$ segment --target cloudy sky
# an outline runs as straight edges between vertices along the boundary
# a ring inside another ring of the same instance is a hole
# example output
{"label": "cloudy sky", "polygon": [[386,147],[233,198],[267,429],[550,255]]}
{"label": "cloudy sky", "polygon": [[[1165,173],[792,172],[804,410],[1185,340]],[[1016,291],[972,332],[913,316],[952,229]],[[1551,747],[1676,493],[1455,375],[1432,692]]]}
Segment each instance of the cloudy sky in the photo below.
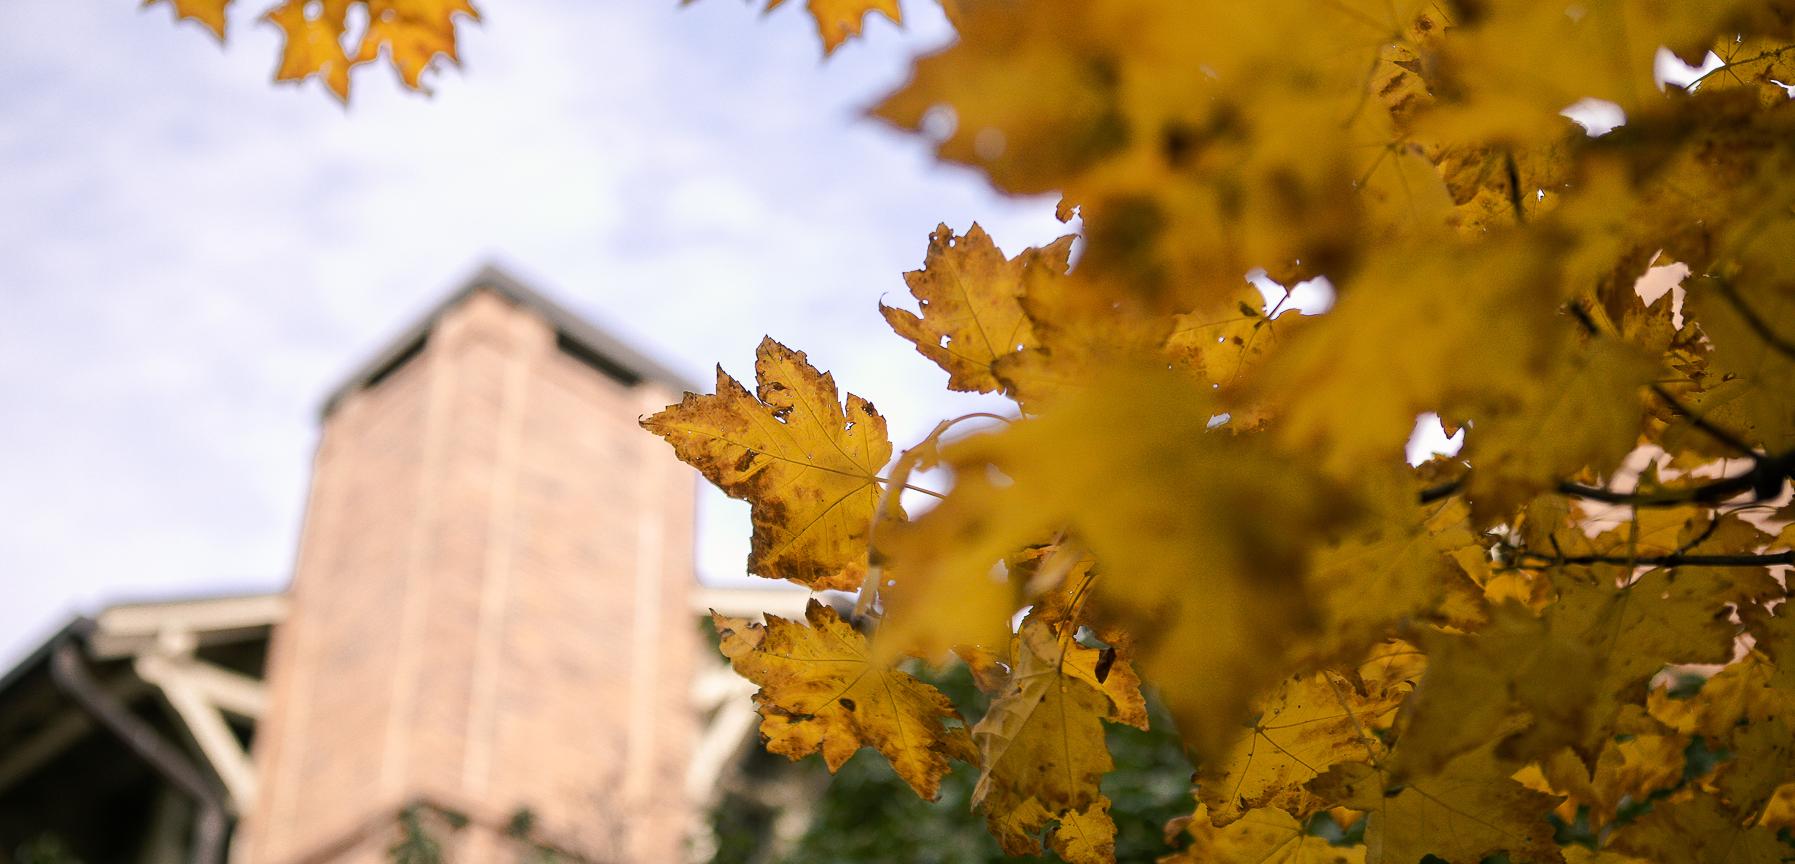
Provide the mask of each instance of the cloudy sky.
{"label": "cloudy sky", "polygon": [[[919,266],[928,232],[941,220],[959,229],[978,219],[1008,252],[1062,234],[1049,201],[1000,199],[967,171],[933,164],[923,145],[859,117],[863,108],[902,79],[909,58],[942,43],[947,31],[932,3],[910,3],[905,29],[875,21],[870,36],[826,61],[798,3],[766,16],[735,0],[508,0],[485,3],[486,22],[463,30],[464,69],[437,75],[432,99],[399,91],[388,69],[362,70],[348,111],[319,88],[270,85],[278,47],[275,29],[252,19],[267,2],[241,0],[224,48],[190,21],[175,26],[165,5],[139,11],[136,1],[11,0],[0,43],[0,533],[0,665],[8,666],[72,614],[118,599],[279,588],[290,572],[320,397],[349,369],[483,262],[496,262],[700,381],[715,361],[744,374],[763,332],[799,348],[889,415],[900,446],[969,404],[941,392],[945,377],[884,328],[875,303],[904,297],[900,272]],[[710,505],[700,549],[708,579],[738,573],[745,548],[745,510]]]}

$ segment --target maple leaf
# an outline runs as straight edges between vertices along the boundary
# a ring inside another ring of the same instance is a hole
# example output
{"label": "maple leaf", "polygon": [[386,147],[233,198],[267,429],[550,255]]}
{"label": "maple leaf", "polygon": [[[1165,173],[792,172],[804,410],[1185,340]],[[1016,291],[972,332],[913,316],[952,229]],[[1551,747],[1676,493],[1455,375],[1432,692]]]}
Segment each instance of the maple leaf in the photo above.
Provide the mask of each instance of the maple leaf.
{"label": "maple leaf", "polygon": [[974,762],[977,757],[961,718],[949,699],[932,686],[871,659],[865,639],[830,608],[813,599],[807,604],[806,625],[768,614],[764,626],[712,613],[712,621],[721,639],[721,650],[737,673],[761,686],[754,699],[763,717],[761,728],[768,750],[795,759],[820,751],[831,773],[862,747],[873,747],[889,760],[895,772],[922,798],[935,799],[951,758]]}
{"label": "maple leaf", "polygon": [[[847,39],[861,35],[864,18],[869,14],[876,12],[896,24],[902,24],[901,12],[897,0],[808,0],[807,7],[815,20],[818,32],[823,41],[825,54],[830,54]],[[769,0],[768,11],[780,4],[784,0]]]}
{"label": "maple leaf", "polygon": [[[1453,499],[1432,505],[1417,505],[1418,486],[1408,477],[1367,474],[1360,485],[1365,508],[1357,530],[1316,550],[1309,584],[1322,624],[1315,639],[1305,644],[1301,658],[1316,664],[1353,662],[1395,630],[1422,620],[1480,618],[1484,615],[1478,589],[1452,555],[1466,553],[1475,561],[1483,555],[1466,526],[1466,507]],[[1463,608],[1448,612],[1448,603]]]}
{"label": "maple leaf", "polygon": [[1099,779],[1114,766],[1104,739],[1103,719],[1115,720],[1136,712],[1145,720],[1138,688],[1118,694],[1097,684],[1092,673],[1074,670],[1094,667],[1099,651],[1075,643],[1069,628],[1056,629],[1035,616],[1024,621],[1013,642],[1010,683],[971,732],[981,754],[983,768],[972,797],[974,806],[984,809],[990,829],[1007,854],[1039,854],[1040,846],[1034,836],[1051,820],[1057,820],[1055,850],[1080,856],[1068,860],[1113,862],[1113,825],[1107,815],[1109,802],[1098,790]]}
{"label": "maple leaf", "polygon": [[[1341,285],[1337,305],[1307,328],[1305,337],[1279,351],[1255,385],[1280,414],[1276,432],[1293,447],[1322,448],[1321,459],[1332,469],[1355,474],[1359,465],[1399,458],[1419,413],[1452,407],[1456,400],[1476,400],[1481,404],[1527,393],[1535,370],[1549,364],[1574,326],[1558,314],[1553,259],[1526,245],[1492,240],[1475,246],[1454,244],[1392,248]],[[1505,466],[1493,464],[1481,467],[1497,473]]]}
{"label": "maple leaf", "polygon": [[480,15],[467,0],[365,0],[368,7],[368,24],[354,59],[357,64],[377,61],[383,48],[406,86],[415,90],[423,90],[422,75],[438,56],[447,56],[451,63],[458,62],[454,16],[461,15],[478,21]]}
{"label": "maple leaf", "polygon": [[718,367],[715,395],[686,394],[684,400],[642,421],[643,427],[669,441],[677,455],[728,494],[749,501],[754,530],[747,571],[756,575],[787,579],[815,590],[858,588],[866,573],[867,534],[879,504],[882,478],[877,474],[893,454],[884,422],[871,403],[850,392],[841,404],[832,375],[816,371],[804,355],[768,338],[760,343],[756,356],[757,393],[752,394]]}
{"label": "maple leaf", "polygon": [[904,274],[906,282],[921,308],[922,315],[881,304],[880,312],[896,332],[916,345],[918,351],[949,373],[949,390],[989,392],[1002,387],[992,372],[993,363],[1034,343],[1033,330],[1020,305],[1024,269],[1038,265],[1063,274],[1073,238],[1068,235],[1041,249],[1031,248],[1008,260],[976,222],[958,239],[944,223],[931,236],[923,269]]}
{"label": "maple leaf", "polygon": [[1110,813],[1110,802],[1100,795],[1087,809],[1064,812],[1048,836],[1050,848],[1069,864],[1113,864],[1115,860],[1115,840],[1116,828]]}
{"label": "maple leaf", "polygon": [[[177,18],[195,20],[212,32],[221,41],[225,38],[226,18],[226,11],[232,0],[167,0],[172,7]],[[142,6],[147,7],[153,5],[161,0],[143,0]]]}
{"label": "maple leaf", "polygon": [[[1786,323],[1795,320],[1795,290],[1770,287],[1790,273],[1785,260],[1768,260],[1777,254],[1765,247],[1795,242],[1795,233],[1786,228],[1769,231],[1773,236],[1756,242],[1747,253],[1753,259],[1736,266],[1758,270],[1760,282],[1752,278],[1751,271],[1692,279],[1686,307],[1713,348],[1705,363],[1709,371],[1729,383],[1728,410],[1711,412],[1743,435],[1747,442],[1768,448],[1772,452],[1785,452],[1795,445],[1795,365],[1795,330]],[[1744,285],[1763,285],[1756,290],[1736,288],[1735,281],[1743,278]]]}
{"label": "maple leaf", "polygon": [[1217,759],[1204,764],[1198,774],[1198,795],[1217,826],[1226,825],[1260,808],[1273,807],[1306,818],[1322,807],[1304,785],[1338,763],[1381,760],[1388,750],[1376,734],[1389,728],[1395,713],[1420,675],[1424,660],[1411,645],[1393,643],[1379,648],[1352,676],[1326,671],[1289,679],[1264,703],[1249,735]]}
{"label": "maple leaf", "polygon": [[1158,864],[1308,864],[1364,864],[1366,853],[1364,847],[1333,847],[1322,837],[1310,835],[1301,823],[1284,811],[1276,809],[1251,810],[1222,828],[1213,824],[1206,807],[1201,804],[1184,825],[1192,844],[1178,853],[1160,858]]}
{"label": "maple leaf", "polygon": [[[1348,763],[1337,766],[1311,783],[1311,790],[1319,796],[1369,813],[1365,835],[1367,864],[1407,864],[1431,855],[1453,864],[1477,864],[1489,855],[1505,851],[1514,862],[1560,862],[1564,860],[1544,815],[1558,799],[1526,787],[1510,778],[1512,771],[1493,755],[1494,741],[1456,758],[1436,773],[1399,783],[1375,766]],[[1405,742],[1399,741],[1394,754],[1400,754]]]}
{"label": "maple leaf", "polygon": [[1599,828],[1615,819],[1620,809],[1628,803],[1645,801],[1658,791],[1672,789],[1682,781],[1685,770],[1684,754],[1690,742],[1684,735],[1671,734],[1634,734],[1609,739],[1592,768],[1586,768],[1582,759],[1569,749],[1559,751],[1541,763],[1542,778],[1549,782],[1551,791],[1569,796],[1560,809],[1561,818],[1576,819],[1576,805],[1586,806],[1585,816],[1592,828]]}
{"label": "maple leaf", "polygon": [[1616,829],[1609,843],[1616,850],[1641,856],[1654,861],[1677,861],[1692,864],[1755,864],[1795,859],[1795,848],[1782,842],[1767,828],[1741,826],[1738,817],[1711,795],[1697,795],[1687,799],[1656,804],[1652,810],[1630,824]]}
{"label": "maple leaf", "polygon": [[1679,572],[1654,569],[1619,589],[1574,579],[1559,580],[1560,598],[1548,611],[1552,629],[1582,640],[1602,659],[1600,676],[1588,680],[1588,730],[1575,746],[1587,756],[1599,750],[1605,731],[1624,703],[1644,703],[1651,678],[1670,664],[1721,664],[1732,658],[1739,627],[1729,620],[1726,607],[1780,594],[1780,587],[1760,568],[1753,570],[1697,569]]}
{"label": "maple leaf", "polygon": [[1508,511],[1583,469],[1603,475],[1613,470],[1637,443],[1645,409],[1639,395],[1654,378],[1655,368],[1630,347],[1613,340],[1597,339],[1580,351],[1562,353],[1519,409],[1496,414],[1467,434],[1463,454],[1474,465],[1499,466],[1499,471],[1473,472],[1466,492],[1485,521]]}
{"label": "maple leaf", "polygon": [[[1600,669],[1600,659],[1580,637],[1552,629],[1551,624],[1515,607],[1498,607],[1491,625],[1474,634],[1439,634],[1422,641],[1429,658],[1428,671],[1417,690],[1397,755],[1390,763],[1394,775],[1432,774],[1460,755],[1495,741],[1526,756],[1544,756],[1543,752],[1580,738],[1587,723],[1588,696],[1583,687]],[[1518,715],[1528,717],[1532,726],[1521,726],[1514,721]]]}
{"label": "maple leaf", "polygon": [[1215,313],[1187,313],[1177,316],[1175,328],[1166,340],[1165,349],[1174,362],[1211,383],[1226,387],[1253,373],[1293,331],[1303,327],[1306,315],[1285,314],[1274,317],[1271,311],[1264,309],[1258,289],[1249,285],[1242,285],[1235,298],[1234,307]]}
{"label": "maple leaf", "polygon": [[313,76],[318,76],[341,102],[348,100],[350,61],[342,45],[346,16],[352,0],[287,0],[265,14],[265,18],[278,26],[284,32],[283,54],[275,76],[276,81],[300,81]]}
{"label": "maple leaf", "polygon": [[1795,45],[1785,40],[1735,35],[1723,36],[1711,49],[1723,61],[1721,66],[1705,74],[1690,86],[1712,91],[1738,87],[1756,90],[1764,107],[1779,105],[1790,98],[1788,90],[1780,82],[1795,81]]}

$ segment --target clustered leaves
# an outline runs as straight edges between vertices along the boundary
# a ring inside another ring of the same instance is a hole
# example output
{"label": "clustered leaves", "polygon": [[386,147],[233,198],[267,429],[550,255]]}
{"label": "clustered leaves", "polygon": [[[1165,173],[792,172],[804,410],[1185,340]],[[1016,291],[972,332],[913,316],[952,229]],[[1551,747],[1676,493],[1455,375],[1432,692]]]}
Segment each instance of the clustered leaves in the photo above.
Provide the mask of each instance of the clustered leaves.
{"label": "clustered leaves", "polygon": [[[413,90],[428,90],[422,78],[442,56],[452,63],[458,62],[456,39],[457,16],[478,20],[479,14],[468,0],[283,0],[260,16],[280,29],[285,40],[275,80],[300,82],[316,75],[342,103],[349,100],[351,69],[386,57],[404,85]],[[221,41],[225,40],[228,8],[234,0],[168,0],[178,18],[197,20]],[[145,0],[146,7],[159,0]]]}
{"label": "clustered leaves", "polygon": [[[1004,393],[1018,410],[993,429],[954,437],[954,417],[895,460],[878,413],[776,341],[761,345],[757,399],[731,379],[644,422],[716,483],[754,506],[753,573],[857,593],[854,630],[820,606],[804,624],[769,619],[765,641],[744,640],[742,622],[720,622],[734,667],[757,683],[769,746],[788,755],[874,746],[925,796],[954,758],[980,766],[976,804],[1007,853],[1053,849],[1068,862],[1113,862],[1103,723],[1143,723],[1142,683],[1163,696],[1196,763],[1192,815],[1168,827],[1168,862],[1579,862],[1762,862],[1795,860],[1795,608],[1787,604],[1795,535],[1795,149],[1795,5],[1782,0],[1191,2],[1187,0],[1012,0],[945,4],[959,39],[915,63],[910,80],[873,110],[1011,194],[1057,193],[1078,230],[1053,244],[1006,257],[980,228],[937,228],[908,284],[919,308],[880,311],[957,390]],[[997,697],[983,717],[965,718],[897,669],[954,655]],[[1324,278],[1338,299],[1325,315],[1290,314],[1247,280],[1255,270],[1281,285]],[[1426,411],[1465,434],[1461,452],[1411,468],[1404,445]],[[894,504],[911,471],[935,464],[953,472],[941,501],[912,519]],[[1626,123],[1593,137],[1562,112],[1586,98],[1612,103]],[[1686,88],[1653,77],[1670,58],[1696,65],[1712,50],[1720,64]],[[790,663],[806,640],[851,646],[829,663]],[[873,676],[900,682],[897,707],[860,696]]]}

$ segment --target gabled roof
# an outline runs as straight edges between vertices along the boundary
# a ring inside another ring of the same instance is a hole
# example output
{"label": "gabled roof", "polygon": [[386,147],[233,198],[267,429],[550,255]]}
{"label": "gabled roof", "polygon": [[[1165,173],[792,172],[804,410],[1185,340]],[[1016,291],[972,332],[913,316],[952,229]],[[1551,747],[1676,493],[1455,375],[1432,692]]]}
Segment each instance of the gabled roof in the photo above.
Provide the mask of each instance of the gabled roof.
{"label": "gabled roof", "polygon": [[371,383],[408,354],[416,350],[422,339],[433,330],[441,317],[479,291],[488,290],[533,313],[550,325],[563,343],[581,354],[586,361],[602,367],[609,373],[631,385],[644,379],[664,384],[676,392],[699,389],[687,379],[493,265],[486,264],[456,290],[350,374],[342,384],[332,390],[322,405],[321,416],[328,417],[346,396]]}

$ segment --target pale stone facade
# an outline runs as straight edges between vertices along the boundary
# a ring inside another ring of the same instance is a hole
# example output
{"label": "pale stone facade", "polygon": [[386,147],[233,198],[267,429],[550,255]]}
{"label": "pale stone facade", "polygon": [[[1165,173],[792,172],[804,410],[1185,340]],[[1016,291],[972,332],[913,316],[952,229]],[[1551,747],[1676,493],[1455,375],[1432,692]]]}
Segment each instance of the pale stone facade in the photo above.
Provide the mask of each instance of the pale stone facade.
{"label": "pale stone facade", "polygon": [[616,349],[502,274],[487,270],[330,401],[325,413],[286,620],[275,631],[268,662],[268,704],[252,748],[259,791],[237,830],[232,858],[247,864],[384,861],[399,811],[420,801],[470,818],[453,836],[453,860],[465,864],[518,860],[500,838],[521,809],[533,816],[535,837],[589,861],[678,862],[693,815],[685,780],[698,729],[688,702],[702,637],[691,610],[695,475],[636,425],[638,418],[678,399],[678,382]]}

